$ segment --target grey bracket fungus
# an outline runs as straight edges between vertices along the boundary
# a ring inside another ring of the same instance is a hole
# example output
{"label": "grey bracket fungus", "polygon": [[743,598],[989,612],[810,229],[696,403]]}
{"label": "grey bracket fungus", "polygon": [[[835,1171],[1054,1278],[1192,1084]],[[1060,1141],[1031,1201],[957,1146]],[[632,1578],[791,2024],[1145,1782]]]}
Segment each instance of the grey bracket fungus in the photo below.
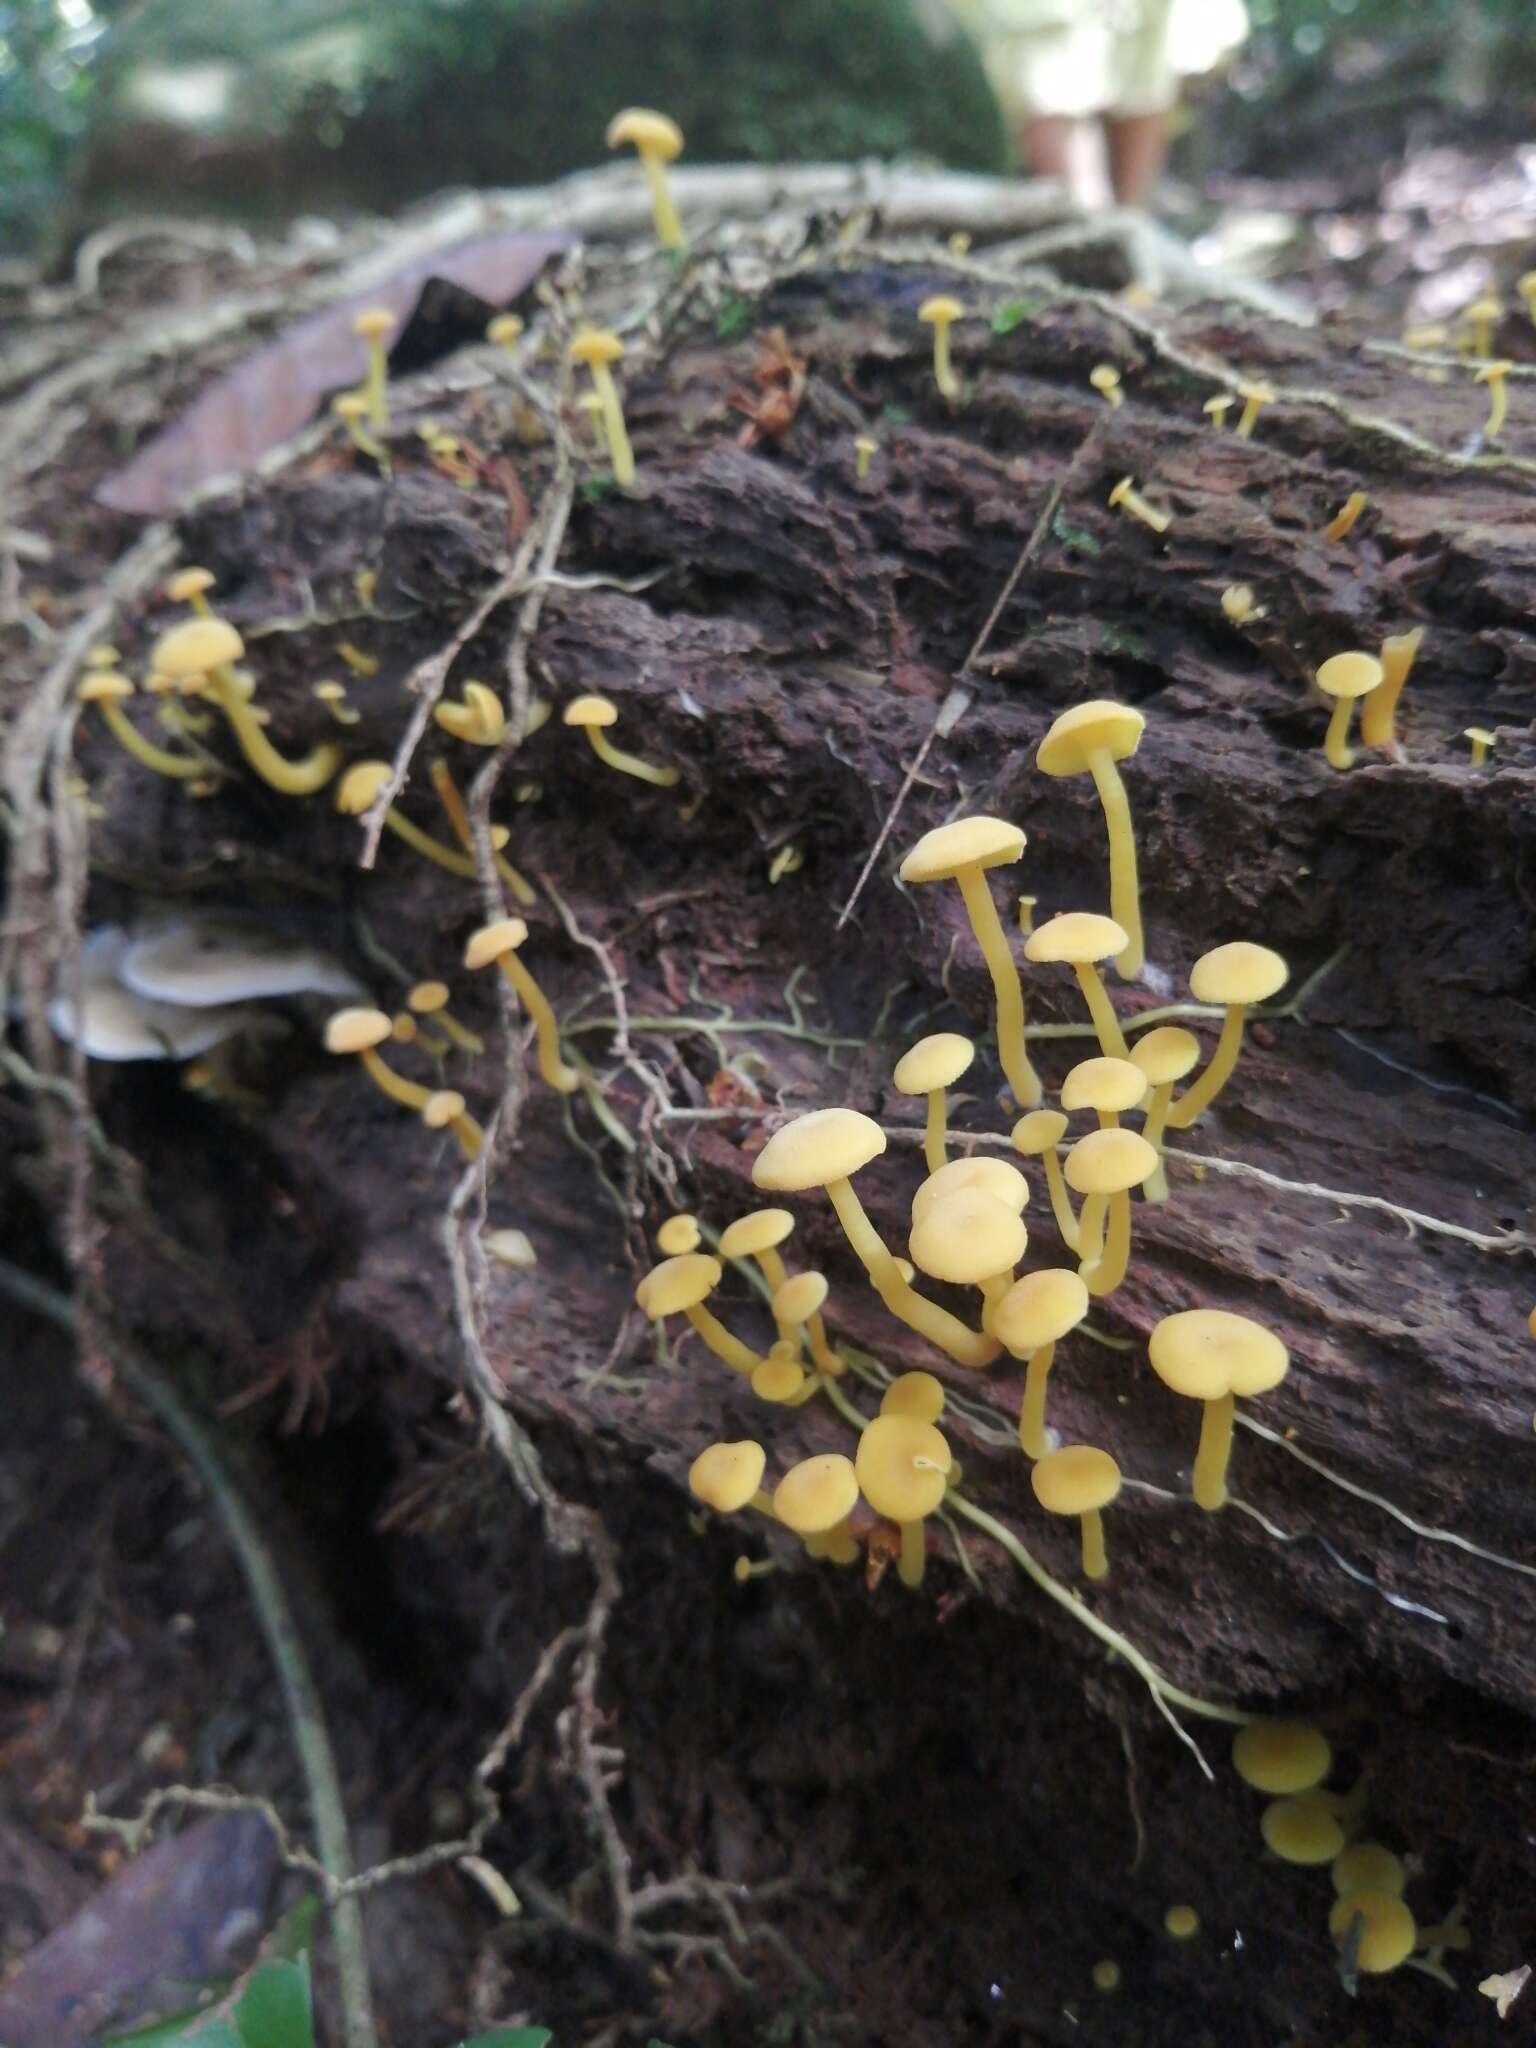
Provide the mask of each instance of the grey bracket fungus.
{"label": "grey bracket fungus", "polygon": [[1037,767],[1046,775],[1060,778],[1091,773],[1105,818],[1109,847],[1110,915],[1128,934],[1128,943],[1116,959],[1116,970],[1124,980],[1137,980],[1144,964],[1144,941],[1140,906],[1136,847],[1128,799],[1116,764],[1135,755],[1146,725],[1140,710],[1108,700],[1091,700],[1062,713],[1051,725],[1037,752]]}
{"label": "grey bracket fungus", "polygon": [[264,1013],[244,1003],[205,1003],[193,1006],[154,999],[123,985],[119,972],[131,940],[122,926],[102,926],[87,935],[80,949],[78,1007],[74,992],[62,987],[49,1003],[49,1025],[62,1041],[77,1046],[90,1059],[107,1062],[193,1058],[268,1021]]}
{"label": "grey bracket fungus", "polygon": [[195,911],[158,918],[132,931],[121,954],[117,975],[124,987],[153,1000],[199,1008],[227,1003],[313,994],[358,1001],[365,993],[360,983],[333,956],[250,915]]}

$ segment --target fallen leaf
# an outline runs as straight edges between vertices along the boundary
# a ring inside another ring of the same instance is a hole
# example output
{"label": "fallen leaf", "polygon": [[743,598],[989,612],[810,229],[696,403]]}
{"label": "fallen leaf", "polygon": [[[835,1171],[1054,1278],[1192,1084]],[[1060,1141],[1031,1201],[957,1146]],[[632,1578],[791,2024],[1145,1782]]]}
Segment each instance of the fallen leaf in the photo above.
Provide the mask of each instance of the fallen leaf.
{"label": "fallen leaf", "polygon": [[1490,1976],[1479,1983],[1478,1988],[1481,1993],[1495,2001],[1498,2018],[1505,2019],[1524,1989],[1532,1973],[1532,1965],[1523,1965],[1514,1970]]}

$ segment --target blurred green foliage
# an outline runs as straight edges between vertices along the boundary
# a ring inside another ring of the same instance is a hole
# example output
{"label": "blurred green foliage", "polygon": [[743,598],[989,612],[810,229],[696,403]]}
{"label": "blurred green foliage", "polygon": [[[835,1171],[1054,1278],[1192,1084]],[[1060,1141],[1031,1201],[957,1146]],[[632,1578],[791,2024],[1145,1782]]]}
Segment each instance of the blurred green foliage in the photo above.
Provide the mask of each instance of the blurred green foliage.
{"label": "blurred green foliage", "polygon": [[56,0],[0,0],[0,250],[26,241],[55,200],[75,146],[84,132],[90,96],[90,63],[101,29],[88,5],[66,8]]}

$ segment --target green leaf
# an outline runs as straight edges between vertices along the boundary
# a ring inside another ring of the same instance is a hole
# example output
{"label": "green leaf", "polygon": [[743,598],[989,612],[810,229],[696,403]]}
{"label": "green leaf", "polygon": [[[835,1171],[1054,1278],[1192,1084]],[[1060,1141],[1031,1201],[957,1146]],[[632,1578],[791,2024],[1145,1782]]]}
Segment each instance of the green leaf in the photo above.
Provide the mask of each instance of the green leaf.
{"label": "green leaf", "polygon": [[297,1961],[275,1960],[259,1964],[234,2010],[242,2048],[314,2048],[308,1956],[303,1954]]}
{"label": "green leaf", "polygon": [[1069,547],[1090,555],[1098,555],[1102,550],[1102,545],[1093,534],[1069,522],[1064,516],[1058,514],[1053,520],[1051,529],[1056,538]]}
{"label": "green leaf", "polygon": [[274,1926],[264,1945],[263,1954],[268,1959],[296,1962],[314,1947],[320,1910],[319,1895],[311,1893],[300,1897]]}
{"label": "green leaf", "polygon": [[722,301],[716,322],[716,337],[725,343],[742,339],[751,329],[755,315],[755,308],[752,302],[735,294],[726,294]]}
{"label": "green leaf", "polygon": [[525,2027],[509,2029],[495,2030],[461,2042],[458,2048],[546,2048],[553,2037],[550,2030],[538,2027]]}
{"label": "green leaf", "polygon": [[1006,301],[995,310],[990,323],[992,332],[1000,336],[1007,335],[1032,317],[1046,301],[1037,296],[1032,298],[1020,298]]}
{"label": "green leaf", "polygon": [[591,503],[598,502],[613,494],[617,487],[614,477],[607,475],[600,475],[585,479],[580,484],[578,494],[585,502]]}
{"label": "green leaf", "polygon": [[895,403],[888,403],[881,410],[881,420],[892,426],[901,426],[911,423],[913,416],[910,409]]}
{"label": "green leaf", "polygon": [[[102,2037],[101,2048],[162,2048],[162,2044],[190,2040],[212,2001],[211,1996],[206,1996],[199,2005],[182,2009],[171,2015],[126,2032],[115,2033]],[[229,2043],[221,2042],[214,2029],[223,2022],[209,2021],[197,2039],[208,2048],[240,2048],[238,2035],[231,2035]]]}

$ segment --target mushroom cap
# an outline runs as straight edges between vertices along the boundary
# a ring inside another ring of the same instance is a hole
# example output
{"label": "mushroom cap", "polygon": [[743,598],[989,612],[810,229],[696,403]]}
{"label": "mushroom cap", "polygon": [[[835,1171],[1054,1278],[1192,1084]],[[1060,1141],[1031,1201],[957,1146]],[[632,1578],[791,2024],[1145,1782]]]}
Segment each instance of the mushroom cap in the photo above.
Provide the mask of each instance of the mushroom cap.
{"label": "mushroom cap", "polygon": [[1407,1874],[1401,1858],[1380,1843],[1360,1842],[1348,1846],[1333,1860],[1330,1873],[1335,1890],[1341,1896],[1364,1890],[1390,1892],[1401,1896],[1406,1887]]}
{"label": "mushroom cap", "polygon": [[536,1250],[526,1233],[518,1227],[502,1226],[484,1233],[480,1241],[486,1252],[500,1262],[520,1271],[532,1270],[538,1263]]}
{"label": "mushroom cap", "polygon": [[335,810],[346,815],[360,815],[370,809],[388,782],[390,773],[389,763],[371,760],[358,762],[349,767],[336,784],[334,796]]}
{"label": "mushroom cap", "polygon": [[1189,985],[1195,1000],[1205,1003],[1246,1006],[1265,1001],[1282,989],[1290,973],[1285,959],[1273,950],[1250,942],[1238,941],[1221,945],[1198,957],[1191,970]]}
{"label": "mushroom cap", "polygon": [[719,1261],[705,1253],[689,1253],[666,1258],[642,1278],[635,1291],[636,1303],[653,1322],[699,1305],[720,1281],[722,1270]]}
{"label": "mushroom cap", "polygon": [[202,676],[215,667],[229,665],[240,659],[245,650],[241,636],[231,624],[220,618],[192,618],[171,628],[157,640],[151,654],[151,667],[157,672],[181,681],[189,677]]}
{"label": "mushroom cap", "polygon": [[1315,680],[1320,690],[1331,697],[1353,699],[1365,696],[1378,687],[1383,678],[1383,666],[1377,656],[1362,651],[1349,651],[1330,657],[1315,670]]}
{"label": "mushroom cap", "polygon": [[464,1096],[457,1090],[448,1089],[433,1092],[422,1106],[421,1115],[424,1124],[431,1129],[441,1129],[465,1113],[466,1105]]}
{"label": "mushroom cap", "polygon": [[1068,1128],[1068,1118],[1059,1111],[1043,1108],[1026,1113],[1012,1126],[1011,1143],[1021,1156],[1037,1157],[1059,1145]]}
{"label": "mushroom cap", "polygon": [[753,1391],[759,1398],[774,1403],[788,1403],[805,1385],[806,1375],[797,1360],[787,1351],[780,1351],[776,1348],[753,1369],[750,1380]]}
{"label": "mushroom cap", "polygon": [[[1474,725],[1463,730],[1463,736],[1482,743],[1486,746],[1492,746],[1496,744],[1496,733],[1485,728]],[[86,693],[83,687],[80,693],[83,699]]]}
{"label": "mushroom cap", "polygon": [[771,1307],[776,1322],[797,1324],[820,1312],[828,1296],[829,1286],[825,1276],[818,1271],[808,1270],[790,1278],[773,1294]]}
{"label": "mushroom cap", "polygon": [[860,1437],[856,1459],[857,1482],[876,1513],[899,1523],[917,1521],[934,1512],[943,1500],[952,1459],[944,1436],[931,1424],[905,1414],[882,1414],[869,1424]]}
{"label": "mushroom cap", "polygon": [[1018,1214],[1007,1205],[981,1190],[971,1187],[931,1204],[909,1234],[909,1254],[917,1267],[932,1278],[967,1286],[1012,1270],[1026,1254],[1029,1233]]}
{"label": "mushroom cap", "polygon": [[495,921],[474,931],[465,945],[464,964],[469,971],[475,971],[501,958],[503,954],[517,950],[528,938],[528,928],[524,919],[515,916]]}
{"label": "mushroom cap", "polygon": [[81,703],[120,702],[135,694],[135,686],[129,678],[112,669],[94,669],[87,672],[78,686],[77,697]]}
{"label": "mushroom cap", "polygon": [[1165,1931],[1176,1940],[1189,1940],[1199,1932],[1200,1924],[1199,1917],[1194,1908],[1186,1903],[1176,1903],[1169,1906],[1164,1916]]}
{"label": "mushroom cap", "polygon": [[369,400],[359,391],[348,391],[340,394],[332,401],[332,408],[337,417],[346,422],[361,421],[370,411]]}
{"label": "mushroom cap", "polygon": [[1503,359],[1484,362],[1475,373],[1474,381],[1488,383],[1501,383],[1515,366],[1512,361]]}
{"label": "mushroom cap", "polygon": [[1045,774],[1056,777],[1069,776],[1088,771],[1090,754],[1106,752],[1115,762],[1135,754],[1146,723],[1140,710],[1108,700],[1090,700],[1058,715],[1038,748],[1036,766]]}
{"label": "mushroom cap", "polygon": [[917,316],[920,322],[940,326],[946,326],[965,316],[966,309],[962,301],[950,294],[939,293],[929,296],[920,304]]}
{"label": "mushroom cap", "polygon": [[1090,371],[1088,380],[1093,387],[1102,392],[1113,389],[1121,383],[1121,374],[1115,366],[1107,363],[1101,363],[1093,366]]}
{"label": "mushroom cap", "polygon": [[1199,1041],[1190,1030],[1176,1026],[1160,1026],[1136,1039],[1131,1049],[1130,1059],[1144,1074],[1150,1086],[1166,1085],[1181,1079],[1195,1067],[1200,1057]]}
{"label": "mushroom cap", "polygon": [[1002,1203],[1017,1215],[1027,1206],[1029,1191],[1024,1175],[1007,1161],[984,1155],[953,1160],[925,1179],[914,1195],[911,1207],[911,1219],[914,1226],[922,1221],[932,1207],[963,1191],[979,1191]]}
{"label": "mushroom cap", "polygon": [[387,307],[379,306],[365,309],[356,315],[352,324],[354,334],[363,338],[380,338],[392,332],[397,324],[396,314]]}
{"label": "mushroom cap", "polygon": [[732,1259],[750,1257],[761,1251],[776,1247],[787,1239],[795,1227],[795,1219],[792,1213],[782,1208],[771,1207],[757,1210],[732,1222],[720,1236],[719,1250],[721,1257]]}
{"label": "mushroom cap", "polygon": [[1021,1277],[1007,1292],[992,1311],[989,1328],[1012,1355],[1023,1358],[1064,1336],[1085,1318],[1091,1301],[1086,1284],[1075,1270],[1064,1268],[1043,1268]]}
{"label": "mushroom cap", "polygon": [[578,697],[566,706],[562,715],[565,725],[583,728],[606,728],[616,723],[619,715],[617,707],[611,700],[599,694],[590,693]]}
{"label": "mushroom cap", "polygon": [[825,1534],[845,1520],[858,1503],[860,1483],[853,1463],[842,1454],[820,1454],[800,1462],[786,1473],[773,1493],[773,1508],[781,1521],[799,1535]]}
{"label": "mushroom cap", "polygon": [[1364,1974],[1382,1974],[1398,1968],[1412,1954],[1419,1936],[1414,1916],[1401,1897],[1387,1891],[1362,1890],[1339,1897],[1329,1915],[1329,1933],[1340,1947],[1346,1942],[1357,1917],[1364,1922],[1356,1953],[1356,1967]]}
{"label": "mushroom cap", "polygon": [[114,1062],[192,1058],[268,1018],[244,1003],[192,1008],[149,998],[121,984],[119,971],[130,937],[120,925],[105,925],[88,932],[79,950],[79,1007],[74,989],[56,994],[48,1007],[49,1024],[57,1036],[94,1060]]}
{"label": "mushroom cap", "polygon": [[407,994],[407,1007],[415,1013],[430,1015],[446,1007],[449,997],[447,985],[440,981],[428,980],[417,984]]}
{"label": "mushroom cap", "polygon": [[951,821],[926,833],[906,855],[899,869],[900,880],[917,883],[954,879],[962,870],[970,867],[986,868],[1015,861],[1023,854],[1027,837],[1020,828],[983,813]]}
{"label": "mushroom cap", "polygon": [[522,316],[510,311],[503,311],[492,318],[486,327],[486,339],[494,345],[510,345],[520,338],[525,330],[525,321]]}
{"label": "mushroom cap", "polygon": [[568,346],[569,360],[592,367],[609,365],[619,360],[624,352],[623,345],[616,334],[603,330],[588,329],[578,332]]}
{"label": "mushroom cap", "polygon": [[679,1213],[667,1218],[658,1229],[656,1236],[657,1247],[667,1256],[676,1256],[696,1251],[701,1240],[697,1219],[689,1213]]}
{"label": "mushroom cap", "polygon": [[1115,1499],[1121,1488],[1121,1470],[1112,1455],[1097,1447],[1073,1444],[1049,1453],[1031,1467],[1031,1481],[1038,1501],[1049,1513],[1079,1515],[1103,1508]]}
{"label": "mushroom cap", "polygon": [[189,566],[170,576],[164,587],[164,595],[172,602],[185,603],[213,588],[216,579],[210,571],[201,566]]}
{"label": "mushroom cap", "polygon": [[1108,1113],[1118,1113],[1134,1109],[1143,1099],[1148,1089],[1148,1079],[1141,1067],[1130,1060],[1112,1056],[1095,1056],[1079,1063],[1071,1069],[1063,1081],[1060,1091],[1061,1105],[1069,1112],[1084,1109]]}
{"label": "mushroom cap", "polygon": [[1129,936],[1120,924],[1108,916],[1084,912],[1065,912],[1057,914],[1035,929],[1024,942],[1025,957],[1036,963],[1095,964],[1118,955],[1129,945]]}
{"label": "mushroom cap", "polygon": [[916,1370],[900,1375],[890,1383],[881,1399],[879,1414],[904,1416],[930,1425],[938,1422],[945,1406],[945,1391],[942,1383],[932,1373]]}
{"label": "mushroom cap", "polygon": [[1254,1721],[1240,1730],[1233,1743],[1232,1762],[1238,1776],[1255,1789],[1278,1797],[1311,1791],[1321,1784],[1332,1764],[1332,1750],[1326,1736],[1308,1724],[1281,1720]]}
{"label": "mushroom cap", "polygon": [[1081,1194],[1112,1194],[1126,1191],[1141,1184],[1155,1171],[1159,1158],[1155,1148],[1140,1134],[1121,1127],[1096,1130],[1078,1141],[1066,1155],[1062,1169],[1069,1187]]}
{"label": "mushroom cap", "polygon": [[1310,1867],[1333,1862],[1344,1847],[1346,1838],[1332,1801],[1325,1795],[1313,1792],[1279,1798],[1267,1805],[1261,1817],[1261,1834],[1270,1851],[1286,1862]]}
{"label": "mushroom cap", "polygon": [[913,1045],[898,1061],[893,1072],[893,1082],[898,1091],[910,1095],[921,1095],[953,1085],[969,1068],[975,1057],[974,1042],[958,1033],[942,1032],[926,1036]]}
{"label": "mushroom cap", "polygon": [[780,1128],[769,1139],[754,1163],[752,1179],[757,1187],[772,1192],[800,1192],[849,1177],[886,1150],[886,1136],[875,1122],[858,1111],[837,1107],[808,1112]]}
{"label": "mushroom cap", "polygon": [[665,114],[646,108],[629,108],[620,111],[610,121],[605,133],[606,145],[612,150],[629,144],[668,163],[681,154],[685,138],[678,124]]}
{"label": "mushroom cap", "polygon": [[[1180,1312],[1164,1318],[1153,1328],[1149,1340],[1149,1357],[1158,1376],[1175,1392],[1207,1401],[1231,1394],[1250,1396],[1270,1390],[1286,1376],[1289,1355],[1279,1338],[1258,1322],[1228,1311],[1204,1309]],[[1259,1789],[1297,1790],[1305,1787],[1264,1787]]]}
{"label": "mushroom cap", "polygon": [[324,1034],[325,1049],[334,1054],[354,1054],[377,1046],[392,1036],[392,1022],[383,1011],[366,1007],[353,1007],[336,1012],[327,1021]]}
{"label": "mushroom cap", "polygon": [[238,1001],[313,993],[357,1000],[366,991],[331,955],[259,922],[225,913],[188,911],[150,923],[129,938],[117,970],[121,985],[151,999],[197,1008]]}
{"label": "mushroom cap", "polygon": [[766,1455],[762,1445],[752,1440],[713,1443],[699,1454],[690,1467],[687,1484],[694,1495],[721,1513],[733,1513],[748,1504],[760,1487],[766,1464]]}

